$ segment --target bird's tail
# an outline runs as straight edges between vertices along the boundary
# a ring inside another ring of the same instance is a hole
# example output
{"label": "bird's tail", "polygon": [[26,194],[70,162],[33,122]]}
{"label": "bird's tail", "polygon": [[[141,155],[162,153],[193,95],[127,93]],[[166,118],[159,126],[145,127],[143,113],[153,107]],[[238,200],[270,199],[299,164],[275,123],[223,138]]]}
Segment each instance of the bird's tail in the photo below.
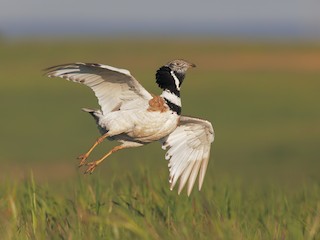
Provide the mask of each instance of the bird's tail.
{"label": "bird's tail", "polygon": [[99,119],[102,114],[100,110],[95,110],[87,108],[83,108],[81,109],[85,112],[88,112],[96,121],[98,124]]}
{"label": "bird's tail", "polygon": [[101,120],[99,119],[103,117],[103,116],[102,112],[99,110],[95,110],[87,108],[83,108],[81,109],[85,112],[88,112],[94,119],[95,120],[99,130],[101,134],[103,134],[107,132],[108,132],[108,130],[102,127],[99,122]]}

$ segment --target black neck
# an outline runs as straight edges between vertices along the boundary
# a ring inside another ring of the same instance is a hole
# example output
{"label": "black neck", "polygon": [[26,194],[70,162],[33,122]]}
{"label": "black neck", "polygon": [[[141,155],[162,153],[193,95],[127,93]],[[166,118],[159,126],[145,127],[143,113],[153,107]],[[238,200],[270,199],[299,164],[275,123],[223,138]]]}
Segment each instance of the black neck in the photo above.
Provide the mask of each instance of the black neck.
{"label": "black neck", "polygon": [[158,70],[156,74],[156,81],[159,87],[163,89],[163,90],[167,90],[173,93],[177,96],[180,97],[180,87],[184,79],[185,75],[171,70],[169,67],[165,66],[164,66],[159,69]]}

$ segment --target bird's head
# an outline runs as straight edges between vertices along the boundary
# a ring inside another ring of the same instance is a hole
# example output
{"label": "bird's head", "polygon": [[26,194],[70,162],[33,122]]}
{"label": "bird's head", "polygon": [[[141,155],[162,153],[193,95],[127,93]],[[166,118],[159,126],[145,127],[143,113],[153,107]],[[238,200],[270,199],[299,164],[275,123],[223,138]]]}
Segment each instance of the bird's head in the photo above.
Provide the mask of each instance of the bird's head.
{"label": "bird's head", "polygon": [[171,70],[180,74],[185,74],[188,69],[196,67],[196,65],[192,63],[186,61],[184,60],[179,59],[175,60],[168,62],[165,66],[169,67]]}
{"label": "bird's head", "polygon": [[160,88],[164,90],[168,90],[173,93],[175,93],[178,97],[180,94],[180,88],[183,81],[185,77],[186,71],[190,68],[196,67],[196,65],[192,63],[186,61],[184,60],[178,59],[169,62],[163,66],[158,69],[156,75],[156,81]]}

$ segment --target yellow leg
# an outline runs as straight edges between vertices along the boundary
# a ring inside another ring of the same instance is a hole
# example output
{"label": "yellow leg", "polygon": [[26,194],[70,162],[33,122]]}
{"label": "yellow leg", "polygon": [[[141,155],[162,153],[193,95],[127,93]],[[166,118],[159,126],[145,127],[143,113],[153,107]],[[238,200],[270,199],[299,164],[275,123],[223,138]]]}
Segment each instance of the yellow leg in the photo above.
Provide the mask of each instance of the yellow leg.
{"label": "yellow leg", "polygon": [[109,156],[113,153],[117,151],[122,149],[127,148],[127,147],[123,145],[120,145],[115,147],[111,150],[105,155],[100,159],[92,162],[86,163],[86,164],[88,167],[86,171],[84,172],[85,174],[89,173],[91,174],[99,164],[103,161]]}
{"label": "yellow leg", "polygon": [[105,133],[105,134],[98,138],[90,149],[86,153],[79,156],[79,157],[77,158],[81,160],[79,164],[79,167],[83,166],[86,162],[86,160],[90,154],[98,144],[100,144],[103,140],[109,136],[108,133]]}

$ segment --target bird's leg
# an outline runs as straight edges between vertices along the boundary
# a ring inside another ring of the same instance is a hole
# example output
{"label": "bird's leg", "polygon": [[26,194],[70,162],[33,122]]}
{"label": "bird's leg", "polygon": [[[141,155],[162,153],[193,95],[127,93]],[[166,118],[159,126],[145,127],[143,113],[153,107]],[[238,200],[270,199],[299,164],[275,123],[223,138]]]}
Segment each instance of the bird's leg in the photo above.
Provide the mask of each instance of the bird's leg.
{"label": "bird's leg", "polygon": [[81,160],[79,164],[79,167],[83,166],[86,162],[86,160],[95,147],[99,144],[106,138],[109,136],[108,133],[105,133],[105,134],[98,138],[90,149],[86,153],[79,156],[79,157],[77,158]]}
{"label": "bird's leg", "polygon": [[84,172],[85,174],[90,173],[92,173],[99,164],[105,159],[113,153],[119,150],[129,147],[130,146],[120,145],[118,146],[116,146],[100,159],[92,162],[86,163],[86,164],[88,167],[86,171]]}

